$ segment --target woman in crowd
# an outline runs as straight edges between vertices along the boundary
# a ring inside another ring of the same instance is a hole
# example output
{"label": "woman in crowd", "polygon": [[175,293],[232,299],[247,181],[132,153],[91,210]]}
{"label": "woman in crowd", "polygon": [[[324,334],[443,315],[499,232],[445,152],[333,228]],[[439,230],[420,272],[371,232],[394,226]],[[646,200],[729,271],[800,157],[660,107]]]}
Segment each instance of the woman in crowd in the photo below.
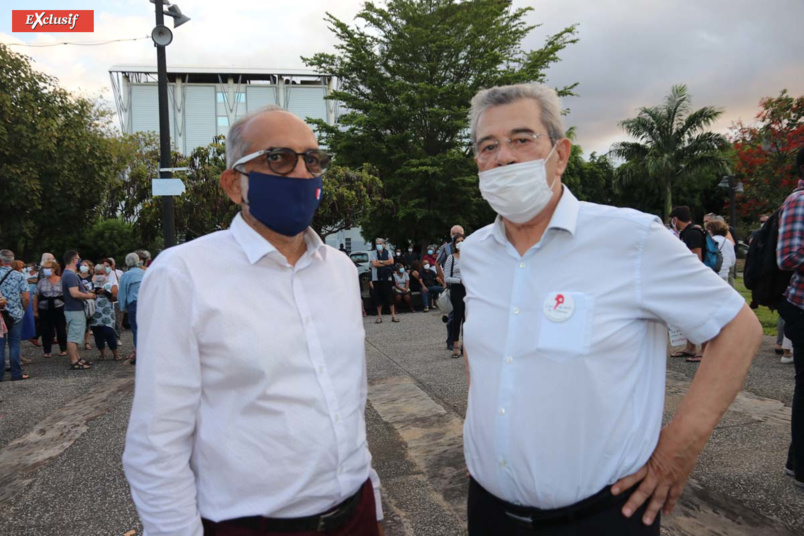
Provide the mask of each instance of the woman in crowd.
{"label": "woman in crowd", "polygon": [[[36,332],[34,311],[32,302],[29,300],[28,307],[25,309],[22,321],[22,330],[20,336],[20,340],[24,341],[34,339]],[[25,277],[28,277],[25,273],[25,265],[23,261],[19,260],[15,260],[12,264],[12,270],[16,271]],[[26,365],[32,362],[30,358],[20,357],[21,364]]]}
{"label": "woman in crowd", "polygon": [[462,354],[462,349],[460,339],[461,331],[465,316],[465,308],[464,299],[466,292],[462,280],[460,266],[460,255],[461,245],[465,237],[461,234],[457,234],[453,239],[453,248],[454,253],[448,257],[443,270],[445,275],[445,280],[450,291],[450,299],[453,309],[453,318],[450,325],[449,336],[449,340],[452,344],[453,348],[452,358],[459,358]]}
{"label": "woman in crowd", "polygon": [[42,266],[40,279],[37,284],[34,296],[34,313],[39,317],[42,333],[42,343],[45,358],[50,358],[53,339],[55,331],[60,350],[59,356],[67,356],[66,345],[66,323],[64,313],[63,291],[61,281],[61,272],[59,264],[54,261],[48,261]]}
{"label": "woman in crowd", "polygon": [[405,268],[401,263],[397,263],[393,274],[394,286],[394,293],[395,303],[399,304],[403,301],[411,312],[415,312],[412,306],[410,283],[410,277]]}
{"label": "woman in crowd", "polygon": [[[94,288],[93,281],[94,266],[90,260],[82,260],[81,265],[80,263],[78,276],[87,292],[92,292]],[[84,336],[84,348],[87,350],[91,350],[90,339],[91,330],[89,321],[87,321],[86,330]]]}
{"label": "woman in crowd", "polygon": [[710,233],[717,244],[718,248],[722,255],[723,261],[718,275],[727,282],[729,282],[729,275],[736,262],[736,256],[733,243],[728,239],[729,229],[725,222],[714,220],[705,224],[706,230]]}
{"label": "woman in crowd", "polygon": [[129,270],[123,274],[120,281],[118,297],[120,309],[128,314],[128,321],[132,331],[134,346],[134,351],[129,357],[131,365],[136,364],[137,328],[137,321],[136,317],[137,309],[137,304],[139,289],[144,273],[142,269],[143,262],[136,253],[129,253],[125,258],[125,262]]}
{"label": "woman in crowd", "polygon": [[111,349],[115,361],[119,361],[121,357],[118,352],[118,344],[115,329],[115,315],[112,303],[117,299],[118,287],[116,280],[112,281],[107,272],[109,267],[98,263],[94,268],[94,276],[93,280],[94,290],[97,297],[95,313],[89,322],[95,339],[96,346],[100,352],[100,360],[106,359],[106,345]]}

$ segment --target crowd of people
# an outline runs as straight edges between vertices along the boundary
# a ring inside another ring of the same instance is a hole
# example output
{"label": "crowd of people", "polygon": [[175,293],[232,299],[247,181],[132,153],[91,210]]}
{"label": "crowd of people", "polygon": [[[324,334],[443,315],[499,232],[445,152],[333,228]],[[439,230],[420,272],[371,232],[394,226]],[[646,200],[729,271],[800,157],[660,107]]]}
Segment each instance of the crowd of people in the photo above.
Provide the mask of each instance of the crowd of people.
{"label": "crowd of people", "polygon": [[108,359],[107,347],[113,360],[121,362],[124,358],[120,352],[120,338],[124,323],[132,330],[134,349],[126,358],[133,366],[136,362],[136,348],[137,334],[136,309],[140,282],[152,258],[148,250],[138,250],[125,256],[125,270],[119,269],[114,258],[104,257],[95,262],[81,258],[77,250],[68,250],[63,255],[61,264],[52,253],[44,253],[38,263],[17,260],[13,251],[4,248],[0,253],[0,342],[2,346],[3,367],[0,371],[0,382],[6,372],[11,372],[11,381],[27,380],[31,377],[21,367],[32,362],[31,357],[21,356],[21,342],[26,340],[41,348],[45,359],[52,359],[54,345],[58,346],[58,357],[68,357],[70,370],[88,370],[95,364],[80,357],[78,349],[91,350],[93,337],[99,360]]}
{"label": "crowd of people", "polygon": [[[451,228],[449,239],[445,239],[440,245],[435,244],[425,245],[418,255],[413,246],[408,246],[407,251],[400,249],[389,249],[384,238],[376,238],[374,251],[370,253],[371,272],[369,286],[371,299],[376,309],[375,324],[383,323],[383,313],[385,306],[390,310],[392,323],[400,322],[397,311],[403,304],[409,312],[418,312],[413,298],[418,295],[421,301],[421,311],[426,312],[439,307],[444,309],[442,319],[447,325],[447,349],[453,351],[452,357],[458,358],[462,355],[460,339],[461,330],[465,317],[464,295],[460,267],[460,256],[461,244],[465,238],[463,226],[456,225]],[[442,293],[448,305],[443,301],[440,307],[438,303]],[[367,316],[364,305],[363,316]]]}
{"label": "crowd of people", "polygon": [[[657,217],[631,210],[580,202],[561,181],[571,155],[556,91],[537,82],[480,90],[471,103],[470,130],[481,194],[498,216],[493,223],[468,235],[456,224],[440,247],[393,249],[380,237],[371,256],[371,288],[379,324],[386,305],[395,324],[399,306],[414,312],[413,292],[421,293],[423,311],[437,305],[444,313],[452,357],[465,356],[469,392],[464,429],[464,449],[468,474],[468,529],[471,536],[492,536],[530,533],[659,535],[661,515],[672,512],[705,444],[741,388],[763,337],[760,323],[730,283],[737,234],[714,214],[698,227],[685,206],[671,213],[671,233]],[[239,118],[230,128],[221,188],[240,209],[230,227],[162,252],[145,275],[146,259],[136,254],[126,255],[127,272],[112,277],[114,263],[83,264],[77,251],[66,251],[60,282],[53,260],[36,274],[39,303],[51,311],[62,301],[67,350],[73,370],[91,367],[76,351],[86,340],[86,318],[97,318],[96,345],[112,345],[114,303],[129,315],[136,341],[141,328],[140,354],[123,464],[146,533],[216,535],[326,532],[334,536],[383,536],[381,490],[366,439],[367,382],[364,321],[360,316],[360,289],[351,260],[325,245],[310,226],[320,202],[328,156],[320,150],[314,132],[301,119],[274,105]],[[793,440],[785,470],[804,486],[804,392],[804,281],[797,272],[786,295],[785,332],[793,342],[797,371],[793,413]],[[693,383],[668,424],[663,424],[668,329],[671,324],[689,340],[686,357],[701,363]],[[25,277],[13,268],[14,254],[4,249],[0,274],[8,339],[19,356],[20,327],[31,294]],[[781,218],[779,266],[790,271],[804,267],[804,181]],[[23,379],[17,358],[12,357],[12,379]],[[56,332],[61,320],[47,319]]]}

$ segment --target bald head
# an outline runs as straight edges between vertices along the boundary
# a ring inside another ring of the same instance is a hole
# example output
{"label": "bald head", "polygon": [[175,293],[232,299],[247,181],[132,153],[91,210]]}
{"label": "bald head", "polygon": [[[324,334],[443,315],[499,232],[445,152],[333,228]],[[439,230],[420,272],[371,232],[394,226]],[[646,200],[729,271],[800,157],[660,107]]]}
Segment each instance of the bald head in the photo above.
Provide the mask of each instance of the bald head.
{"label": "bald head", "polygon": [[459,225],[456,225],[451,228],[450,233],[451,237],[455,237],[457,235],[463,235],[464,231],[463,227]]}
{"label": "bald head", "polygon": [[[246,176],[233,170],[232,166],[241,158],[257,151],[272,148],[289,148],[298,153],[320,148],[312,130],[302,119],[278,106],[269,106],[240,119],[230,128],[227,143],[227,169],[221,176],[221,186],[233,202],[240,204],[248,197]],[[272,174],[264,157],[255,159],[244,164],[245,172],[256,171]],[[285,176],[293,178],[310,178],[311,176],[304,163],[304,159],[299,158],[293,171]]]}

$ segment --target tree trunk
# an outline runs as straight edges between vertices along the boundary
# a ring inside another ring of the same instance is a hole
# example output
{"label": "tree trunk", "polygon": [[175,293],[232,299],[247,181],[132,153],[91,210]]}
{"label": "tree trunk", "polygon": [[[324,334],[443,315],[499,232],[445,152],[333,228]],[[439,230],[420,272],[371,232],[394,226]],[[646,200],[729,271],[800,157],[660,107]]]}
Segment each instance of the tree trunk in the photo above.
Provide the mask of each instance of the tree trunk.
{"label": "tree trunk", "polygon": [[672,201],[672,193],[671,184],[668,180],[665,185],[665,207],[664,220],[666,224],[669,223],[669,216],[673,208]]}

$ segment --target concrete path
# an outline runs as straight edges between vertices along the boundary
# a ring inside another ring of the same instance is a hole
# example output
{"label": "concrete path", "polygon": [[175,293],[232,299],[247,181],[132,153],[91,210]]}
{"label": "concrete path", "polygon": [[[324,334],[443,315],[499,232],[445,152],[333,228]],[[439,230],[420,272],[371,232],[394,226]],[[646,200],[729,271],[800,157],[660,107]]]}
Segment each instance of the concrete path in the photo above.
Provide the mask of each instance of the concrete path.
{"label": "concrete path", "polygon": [[[0,382],[0,534],[18,536],[63,535],[140,535],[141,529],[120,464],[133,387],[133,368],[124,363],[100,362],[90,371],[68,371],[66,358],[42,359],[40,350],[24,342],[23,355],[35,358],[27,370],[34,377],[29,382]],[[369,397],[367,412],[368,437],[376,468],[382,479],[387,535],[392,536],[465,535],[466,474],[463,457],[461,432],[466,408],[466,378],[463,360],[452,360],[444,346],[445,330],[438,313],[401,314],[401,323],[374,324],[372,316],[366,320]],[[804,535],[804,496],[781,471],[788,443],[793,371],[791,365],[780,365],[769,338],[753,366],[746,386],[710,441],[676,512],[664,520],[663,535]],[[671,360],[668,373],[666,419],[670,417],[685,393],[697,365]],[[130,332],[124,333],[124,353],[130,351]],[[95,359],[97,351],[81,351],[85,358]]]}

